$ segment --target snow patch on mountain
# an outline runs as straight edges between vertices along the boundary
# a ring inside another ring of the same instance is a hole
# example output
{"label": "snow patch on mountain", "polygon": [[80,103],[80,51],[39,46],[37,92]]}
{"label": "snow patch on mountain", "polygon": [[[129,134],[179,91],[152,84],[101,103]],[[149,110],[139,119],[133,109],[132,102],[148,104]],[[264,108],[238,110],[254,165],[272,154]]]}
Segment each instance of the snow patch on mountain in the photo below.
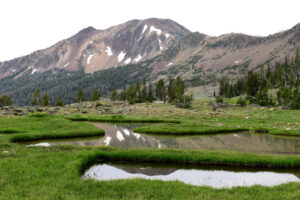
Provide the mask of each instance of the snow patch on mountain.
{"label": "snow patch on mountain", "polygon": [[165,34],[165,37],[168,39],[170,35],[171,34],[166,33],[168,34]]}
{"label": "snow patch on mountain", "polygon": [[32,75],[37,72],[37,69],[33,68],[33,72],[32,70],[31,74]]}
{"label": "snow patch on mountain", "polygon": [[90,62],[94,54],[92,54],[88,56],[87,60],[87,64],[90,64]]}
{"label": "snow patch on mountain", "polygon": [[121,62],[124,58],[126,54],[127,53],[122,51],[118,56],[118,61]]}
{"label": "snow patch on mountain", "polygon": [[173,63],[169,63],[165,66],[169,66],[174,64]]}
{"label": "snow patch on mountain", "polygon": [[159,40],[160,50],[163,50],[163,47],[161,43],[162,43],[160,39]]}
{"label": "snow patch on mountain", "polygon": [[148,29],[148,25],[144,25],[143,30],[141,34],[141,35],[145,33],[144,32]]}
{"label": "snow patch on mountain", "polygon": [[159,35],[160,35],[162,31],[159,29],[158,29],[153,26],[152,27],[151,25],[149,34],[151,34],[151,32],[155,32]]}
{"label": "snow patch on mountain", "polygon": [[108,56],[112,56],[113,54],[110,47],[108,46],[106,46],[106,48],[105,52],[106,52]]}
{"label": "snow patch on mountain", "polygon": [[137,62],[141,60],[142,58],[142,57],[139,53],[138,55],[134,60]]}
{"label": "snow patch on mountain", "polygon": [[124,61],[125,64],[129,64],[131,62],[131,58],[129,58]]}
{"label": "snow patch on mountain", "polygon": [[138,40],[137,41],[141,40],[145,31],[148,29],[148,25],[144,25],[143,29]]}
{"label": "snow patch on mountain", "polygon": [[65,64],[64,67],[67,67],[70,63],[69,62]]}

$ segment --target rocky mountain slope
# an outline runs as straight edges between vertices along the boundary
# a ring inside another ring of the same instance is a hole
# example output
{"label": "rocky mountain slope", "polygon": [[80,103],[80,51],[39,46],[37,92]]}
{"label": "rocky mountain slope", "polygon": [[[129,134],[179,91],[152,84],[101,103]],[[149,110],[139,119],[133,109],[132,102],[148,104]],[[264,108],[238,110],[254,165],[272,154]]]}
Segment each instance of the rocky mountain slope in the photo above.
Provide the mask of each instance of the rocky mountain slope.
{"label": "rocky mountain slope", "polygon": [[290,57],[294,56],[296,48],[300,47],[300,23],[289,30],[265,37],[257,37],[240,34],[228,34],[217,37],[211,37],[197,32],[188,34],[184,38],[161,54],[152,65],[154,74],[156,74],[162,78],[167,74],[180,75],[187,79],[199,79],[197,80],[208,78],[209,74],[215,77],[219,75],[226,75],[234,77],[241,75],[248,71],[250,69],[254,69],[264,64],[274,65],[278,61],[282,61],[286,56]]}
{"label": "rocky mountain slope", "polygon": [[91,27],[84,29],[72,37],[61,41],[46,49],[37,51],[27,56],[0,63],[0,95],[7,94],[12,96],[15,104],[22,105],[29,104],[31,95],[37,87],[44,93],[48,93],[54,102],[56,98],[62,98],[67,104],[76,101],[76,92],[80,89],[85,89],[86,98],[95,87],[99,87],[104,95],[108,95],[112,89],[119,89],[128,84],[133,84],[145,77],[155,83],[160,78],[167,79],[169,75],[174,76],[181,75],[186,81],[188,86],[193,87],[215,83],[218,77],[223,76],[236,77],[245,73],[250,69],[257,69],[260,65],[269,63],[272,67],[276,61],[281,61],[287,56],[293,56],[296,48],[300,47],[300,23],[288,30],[265,37],[257,37],[234,33],[222,35],[218,37],[212,37],[197,32],[193,33],[172,20],[154,19],[134,20],[103,30],[97,30]]}
{"label": "rocky mountain slope", "polygon": [[62,41],[46,49],[35,52],[29,55],[11,60],[0,64],[0,78],[19,72],[19,77],[28,71],[32,74],[46,71],[50,69],[57,68],[65,69],[71,71],[77,70],[83,67],[86,73],[91,73],[96,71],[146,60],[158,55],[164,50],[168,48],[174,43],[178,41],[191,32],[172,20],[154,19],[134,20],[103,30],[97,30],[92,27],[85,28],[72,37]]}

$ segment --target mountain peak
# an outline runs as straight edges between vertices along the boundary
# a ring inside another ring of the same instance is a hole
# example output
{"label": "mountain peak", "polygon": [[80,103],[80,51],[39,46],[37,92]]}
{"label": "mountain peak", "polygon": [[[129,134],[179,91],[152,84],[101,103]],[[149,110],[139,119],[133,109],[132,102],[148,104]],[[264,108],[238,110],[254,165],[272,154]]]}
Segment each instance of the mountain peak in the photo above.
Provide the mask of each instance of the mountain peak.
{"label": "mountain peak", "polygon": [[93,32],[97,30],[98,29],[93,28],[95,27],[89,26],[79,31],[78,33],[82,33],[85,34]]}
{"label": "mountain peak", "polygon": [[297,24],[292,28],[300,29],[300,23],[299,23]]}
{"label": "mountain peak", "polygon": [[[9,61],[0,64],[0,79],[16,72],[21,72],[20,76],[33,71],[39,73],[50,69],[57,68],[68,70],[73,70],[84,69],[86,73],[92,73],[97,71],[130,64],[134,64],[154,58],[160,55],[165,55],[163,60],[170,63],[156,63],[155,66],[159,68],[158,71],[167,66],[171,66],[177,64],[192,63],[196,66],[204,66],[207,68],[221,69],[225,65],[230,65],[236,61],[245,60],[249,60],[248,53],[255,55],[253,52],[258,45],[268,45],[272,42],[289,36],[288,41],[289,41],[283,49],[289,48],[289,45],[298,45],[299,41],[300,22],[289,31],[283,34],[278,32],[278,37],[255,37],[242,34],[228,34],[217,37],[211,37],[197,32],[193,33],[176,22],[170,19],[149,18],[147,19],[136,19],[102,30],[98,30],[91,26],[85,28],[81,30],[75,35],[56,44],[46,49],[38,51],[29,55]],[[252,60],[251,67],[260,63],[269,58],[270,52],[273,51],[271,44],[270,47],[266,52],[261,60],[253,56]],[[240,49],[245,49],[245,53],[238,51]],[[221,61],[223,57],[227,59]],[[281,52],[280,55],[285,54]]]}

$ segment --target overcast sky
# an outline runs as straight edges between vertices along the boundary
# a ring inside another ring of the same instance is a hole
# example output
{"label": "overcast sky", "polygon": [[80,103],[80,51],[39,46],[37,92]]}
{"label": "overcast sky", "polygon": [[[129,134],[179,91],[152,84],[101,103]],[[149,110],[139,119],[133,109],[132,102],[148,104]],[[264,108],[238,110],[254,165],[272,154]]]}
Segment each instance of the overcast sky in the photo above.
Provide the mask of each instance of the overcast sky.
{"label": "overcast sky", "polygon": [[0,61],[4,61],[10,59],[28,54],[36,50],[48,47],[61,40],[69,37],[86,27],[92,26],[98,29],[103,29],[134,19],[142,19],[154,17],[159,18],[169,18],[179,23],[192,31],[198,31],[209,35],[216,36],[231,32],[245,33],[246,34],[264,36],[291,28],[296,24],[300,22],[300,0],[152,0],[148,1],[136,0],[0,0]]}

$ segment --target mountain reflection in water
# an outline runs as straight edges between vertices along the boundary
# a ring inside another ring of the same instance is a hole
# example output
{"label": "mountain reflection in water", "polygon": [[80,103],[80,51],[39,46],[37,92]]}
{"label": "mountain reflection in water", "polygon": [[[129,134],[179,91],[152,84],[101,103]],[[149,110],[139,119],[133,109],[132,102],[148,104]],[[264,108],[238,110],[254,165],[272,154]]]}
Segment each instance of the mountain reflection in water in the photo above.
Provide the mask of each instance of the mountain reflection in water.
{"label": "mountain reflection in water", "polygon": [[290,182],[300,182],[299,178],[293,174],[289,173],[284,173],[261,171],[251,172],[243,171],[239,172],[222,170],[214,170],[192,169],[178,169],[170,167],[171,168],[156,168],[141,166],[140,167],[136,166],[105,164],[99,164],[93,166],[87,170],[84,174],[82,178],[86,179],[91,178],[91,179],[107,181],[110,180],[127,179],[140,178],[153,180],[174,181],[180,181],[184,183],[199,186],[210,186],[214,188],[229,188],[239,186],[249,186],[256,185],[269,186],[273,186],[282,184]]}
{"label": "mountain reflection in water", "polygon": [[102,137],[83,138],[60,140],[50,140],[34,142],[29,144],[35,144],[43,142],[47,142],[51,145],[60,145],[67,144],[81,146],[111,146],[125,148],[164,148],[183,149],[206,150],[226,150],[246,152],[270,154],[300,154],[300,138],[282,137],[265,134],[256,134],[245,132],[240,133],[207,135],[187,136],[173,136],[149,135],[136,133],[132,130],[139,126],[145,126],[145,124],[112,124],[98,123],[94,125],[104,130],[106,135]]}

